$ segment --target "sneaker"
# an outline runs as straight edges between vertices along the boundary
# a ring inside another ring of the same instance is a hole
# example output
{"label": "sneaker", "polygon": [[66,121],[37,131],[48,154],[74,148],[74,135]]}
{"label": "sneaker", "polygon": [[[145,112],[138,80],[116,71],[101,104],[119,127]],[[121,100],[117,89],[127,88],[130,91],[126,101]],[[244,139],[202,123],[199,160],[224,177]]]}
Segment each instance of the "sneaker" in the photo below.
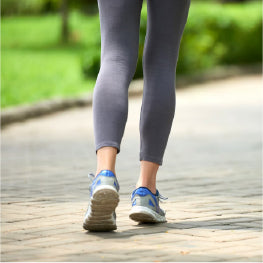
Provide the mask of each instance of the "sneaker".
{"label": "sneaker", "polygon": [[90,172],[89,177],[92,181],[90,188],[90,202],[84,218],[83,227],[85,230],[94,231],[111,231],[117,229],[116,222],[116,215],[115,210],[118,204],[119,200],[119,185],[117,179],[115,175],[112,171],[108,170],[101,170],[99,174],[95,178],[95,175]]}
{"label": "sneaker", "polygon": [[157,190],[155,196],[148,188],[144,187],[139,187],[133,191],[131,198],[132,204],[132,208],[129,215],[130,219],[142,223],[159,223],[166,222],[165,213],[165,211],[160,208],[159,204],[159,200],[162,199],[169,199],[160,195],[159,191]]}

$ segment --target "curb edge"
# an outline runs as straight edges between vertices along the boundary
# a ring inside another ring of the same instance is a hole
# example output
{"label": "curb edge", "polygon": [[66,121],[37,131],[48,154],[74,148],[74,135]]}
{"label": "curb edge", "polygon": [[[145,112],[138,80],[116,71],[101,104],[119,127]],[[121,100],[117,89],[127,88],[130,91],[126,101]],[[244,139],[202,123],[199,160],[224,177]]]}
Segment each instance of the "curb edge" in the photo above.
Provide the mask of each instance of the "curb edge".
{"label": "curb edge", "polygon": [[[25,121],[25,120],[42,116],[50,114],[71,108],[76,107],[92,106],[93,91],[82,97],[72,98],[67,98],[46,100],[32,105],[19,106],[15,107],[8,108],[1,111],[1,129],[13,123]],[[257,74],[262,73],[262,64],[252,64],[254,65],[237,66],[217,67],[211,70],[206,71],[192,75],[178,75],[176,82],[176,88],[182,88],[186,87],[190,85],[196,84],[238,76],[243,75]],[[129,97],[141,96],[143,92],[142,79],[136,79],[131,82],[129,89]]]}

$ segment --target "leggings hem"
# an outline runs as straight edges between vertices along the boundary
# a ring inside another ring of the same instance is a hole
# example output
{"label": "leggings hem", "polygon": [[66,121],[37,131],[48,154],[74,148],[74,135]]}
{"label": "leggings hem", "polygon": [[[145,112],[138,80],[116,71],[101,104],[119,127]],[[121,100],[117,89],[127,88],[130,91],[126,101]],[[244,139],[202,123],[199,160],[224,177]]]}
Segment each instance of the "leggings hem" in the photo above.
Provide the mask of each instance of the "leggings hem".
{"label": "leggings hem", "polygon": [[156,157],[145,154],[142,152],[140,152],[140,156],[139,160],[142,161],[142,160],[147,161],[153,162],[159,164],[161,166],[163,163],[163,158]]}
{"label": "leggings hem", "polygon": [[112,141],[104,141],[102,142],[97,145],[95,151],[97,155],[97,152],[100,148],[105,146],[109,146],[117,148],[117,155],[120,151],[120,144],[116,142]]}

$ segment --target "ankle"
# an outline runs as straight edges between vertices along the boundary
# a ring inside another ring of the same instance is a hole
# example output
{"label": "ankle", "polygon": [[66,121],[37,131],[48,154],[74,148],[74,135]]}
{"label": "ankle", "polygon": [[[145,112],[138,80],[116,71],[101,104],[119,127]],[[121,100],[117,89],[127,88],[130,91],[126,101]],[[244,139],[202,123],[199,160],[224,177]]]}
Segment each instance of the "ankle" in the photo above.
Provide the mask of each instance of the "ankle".
{"label": "ankle", "polygon": [[117,149],[116,147],[106,146],[105,147],[101,147],[97,152],[97,167],[96,176],[102,170],[109,170],[113,172],[116,176],[115,165],[116,161]]}

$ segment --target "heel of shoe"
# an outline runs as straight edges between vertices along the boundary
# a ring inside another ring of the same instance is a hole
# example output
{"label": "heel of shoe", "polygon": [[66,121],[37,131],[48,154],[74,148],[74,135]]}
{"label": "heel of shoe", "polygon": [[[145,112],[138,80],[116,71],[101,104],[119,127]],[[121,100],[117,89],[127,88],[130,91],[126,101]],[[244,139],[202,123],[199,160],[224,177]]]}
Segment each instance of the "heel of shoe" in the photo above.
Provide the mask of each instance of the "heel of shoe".
{"label": "heel of shoe", "polygon": [[117,230],[116,221],[116,217],[115,210],[119,202],[119,195],[115,188],[111,186],[102,185],[97,187],[90,201],[90,209],[83,223],[83,229],[91,231],[104,231],[102,232],[108,231]]}
{"label": "heel of shoe", "polygon": [[167,221],[165,217],[165,216],[160,215],[156,212],[146,207],[142,206],[133,206],[129,214],[129,218],[137,222],[144,223],[163,223]]}

